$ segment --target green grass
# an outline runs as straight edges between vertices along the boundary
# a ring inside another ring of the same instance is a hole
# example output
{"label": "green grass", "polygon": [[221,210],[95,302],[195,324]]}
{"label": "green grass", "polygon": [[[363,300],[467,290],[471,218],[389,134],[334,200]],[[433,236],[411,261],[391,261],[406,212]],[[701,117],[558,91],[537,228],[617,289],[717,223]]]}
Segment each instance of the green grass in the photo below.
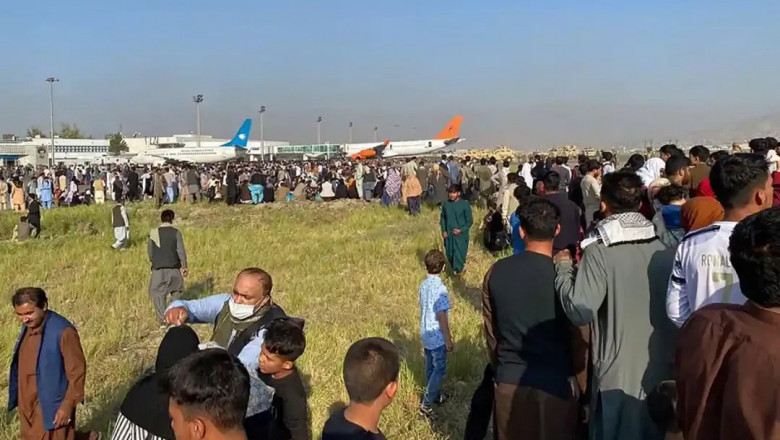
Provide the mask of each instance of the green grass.
{"label": "green grass", "polygon": [[[462,281],[445,274],[453,308],[450,316],[456,351],[450,356],[445,388],[453,398],[436,410],[437,420],[431,424],[416,413],[424,382],[422,349],[419,340],[418,286],[426,275],[421,259],[429,249],[442,247],[438,226],[438,212],[424,207],[422,215],[413,219],[400,210],[353,203],[336,202],[328,204],[303,203],[237,207],[176,204],[177,225],[182,229],[190,262],[190,276],[185,283],[190,296],[206,296],[211,282],[215,292],[229,292],[236,273],[244,267],[259,266],[270,272],[274,280],[274,298],[289,314],[305,318],[308,347],[298,363],[308,385],[313,432],[316,439],[331,410],[347,401],[341,377],[342,359],[350,343],[367,336],[383,336],[395,342],[403,355],[400,389],[393,405],[385,412],[380,426],[390,439],[461,439],[470,399],[487,361],[482,340],[479,290],[483,275],[494,259],[476,241],[477,227],[473,229],[467,272]],[[86,404],[78,409],[79,429],[109,432],[123,395],[145,369],[152,365],[163,333],[157,326],[147,290],[149,266],[144,248],[148,231],[158,223],[159,211],[149,204],[130,204],[131,248],[123,253],[112,251],[113,235],[110,226],[110,205],[56,209],[44,213],[42,238],[19,244],[0,240],[0,282],[7,296],[6,312],[0,315],[1,392],[7,397],[8,371],[14,343],[20,328],[10,305],[10,295],[18,286],[42,286],[50,296],[50,307],[73,321],[79,331],[88,363]],[[15,412],[0,419],[0,438],[19,438]],[[7,241],[19,215],[0,213],[0,238]],[[202,338],[211,335],[209,326],[198,326]]]}

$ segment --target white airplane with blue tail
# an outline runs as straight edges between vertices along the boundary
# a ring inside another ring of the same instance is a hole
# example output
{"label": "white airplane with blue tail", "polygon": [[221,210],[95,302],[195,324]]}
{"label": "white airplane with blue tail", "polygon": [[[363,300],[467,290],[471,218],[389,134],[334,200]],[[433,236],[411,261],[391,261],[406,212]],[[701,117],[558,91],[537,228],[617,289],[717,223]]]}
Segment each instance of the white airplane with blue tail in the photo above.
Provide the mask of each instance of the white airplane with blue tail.
{"label": "white airplane with blue tail", "polygon": [[159,166],[168,163],[188,163],[199,164],[223,162],[245,157],[247,153],[247,146],[252,123],[251,119],[246,119],[231,140],[226,143],[203,141],[199,147],[196,142],[187,142],[163,148],[157,148],[144,151],[130,159],[132,163],[143,165],[152,165]]}

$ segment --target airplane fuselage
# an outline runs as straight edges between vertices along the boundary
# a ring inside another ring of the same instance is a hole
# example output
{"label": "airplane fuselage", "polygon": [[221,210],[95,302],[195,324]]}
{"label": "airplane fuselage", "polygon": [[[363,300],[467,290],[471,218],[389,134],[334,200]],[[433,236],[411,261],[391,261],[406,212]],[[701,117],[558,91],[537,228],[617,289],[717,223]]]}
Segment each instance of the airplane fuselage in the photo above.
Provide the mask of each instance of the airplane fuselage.
{"label": "airplane fuselage", "polygon": [[[394,157],[423,155],[430,154],[449,147],[466,139],[458,138],[451,139],[438,139],[424,140],[408,141],[388,142],[381,154],[382,157]],[[379,143],[362,143],[358,144],[346,144],[344,150],[346,154],[356,154],[362,151],[376,147]]]}
{"label": "airplane fuselage", "polygon": [[145,151],[140,153],[130,160],[137,164],[150,165],[163,163],[166,161],[175,161],[195,163],[215,163],[228,161],[246,156],[246,149],[238,147],[225,147],[215,142],[215,146],[201,145],[201,147],[185,145],[184,147],[176,148],[159,148]]}

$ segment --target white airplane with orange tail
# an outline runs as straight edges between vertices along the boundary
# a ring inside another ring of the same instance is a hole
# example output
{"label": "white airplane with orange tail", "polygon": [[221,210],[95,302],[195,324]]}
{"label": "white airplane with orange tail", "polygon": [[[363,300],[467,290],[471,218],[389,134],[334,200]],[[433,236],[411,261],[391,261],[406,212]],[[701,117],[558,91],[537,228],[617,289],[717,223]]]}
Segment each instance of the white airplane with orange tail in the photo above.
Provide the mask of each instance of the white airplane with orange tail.
{"label": "white airplane with orange tail", "polygon": [[375,157],[391,157],[425,155],[451,146],[466,139],[459,137],[459,133],[463,117],[459,115],[452,118],[444,129],[432,139],[407,141],[394,141],[386,140],[379,144],[373,143],[345,144],[343,149],[344,153],[350,156],[353,160],[360,158],[365,159]]}

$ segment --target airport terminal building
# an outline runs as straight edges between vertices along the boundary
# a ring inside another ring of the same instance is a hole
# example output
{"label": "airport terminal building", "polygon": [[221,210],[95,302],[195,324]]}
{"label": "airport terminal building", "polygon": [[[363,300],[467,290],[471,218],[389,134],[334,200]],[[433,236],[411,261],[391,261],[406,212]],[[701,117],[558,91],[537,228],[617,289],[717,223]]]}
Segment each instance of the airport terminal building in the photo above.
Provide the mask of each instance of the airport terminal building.
{"label": "airport terminal building", "polygon": [[[147,150],[168,146],[174,148],[179,145],[197,142],[197,136],[189,134],[158,137],[139,137],[123,138],[128,147],[128,151],[119,156],[109,154],[109,139],[54,139],[54,154],[57,164],[72,165],[106,164],[120,162],[127,163],[130,157]],[[52,139],[41,137],[22,139],[6,135],[0,142],[0,166],[10,165],[33,166],[48,165],[52,144]],[[277,154],[277,148],[288,146],[289,142],[268,140],[262,142],[258,140],[252,140],[247,144],[250,160],[261,158],[261,144],[265,147],[266,155]],[[228,142],[228,139],[219,139],[206,135],[201,135],[201,142]]]}
{"label": "airport terminal building", "polygon": [[[37,137],[32,139],[20,140],[7,137],[0,142],[0,165],[48,165],[52,144],[51,139]],[[99,163],[101,158],[108,156],[109,141],[104,139],[64,139],[54,138],[54,147],[55,159],[58,163],[67,164],[74,164]]]}

